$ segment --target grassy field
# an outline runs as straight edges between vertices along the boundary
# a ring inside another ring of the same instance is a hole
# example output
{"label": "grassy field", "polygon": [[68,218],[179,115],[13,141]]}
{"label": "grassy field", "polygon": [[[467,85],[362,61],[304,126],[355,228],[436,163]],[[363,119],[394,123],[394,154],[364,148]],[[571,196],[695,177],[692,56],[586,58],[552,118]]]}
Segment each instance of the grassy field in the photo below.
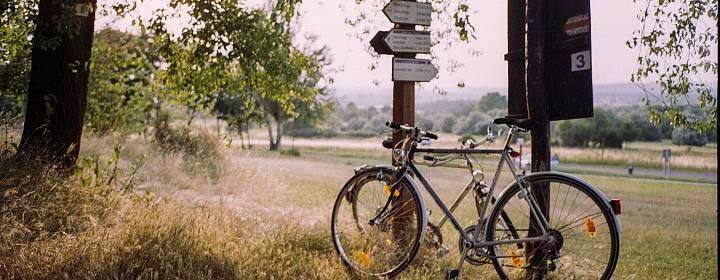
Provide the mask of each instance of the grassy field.
{"label": "grassy field", "polygon": [[[662,149],[671,149],[672,153],[671,162],[673,169],[678,170],[703,171],[717,171],[717,144],[713,143],[700,147],[673,145],[668,139],[661,142],[625,142],[622,149],[577,148],[553,147],[552,152],[560,157],[561,162],[571,163],[590,164],[643,167],[661,169],[663,165]],[[380,148],[379,144],[383,136],[378,133],[378,136],[369,138],[346,138],[294,139],[287,137],[284,140],[287,145],[295,144],[301,147],[341,147],[372,150]],[[433,147],[458,147],[459,136],[454,134],[440,133],[439,141],[432,141]],[[267,145],[267,131],[253,130],[251,134],[253,143],[257,145]],[[524,146],[524,154],[530,154],[530,144],[528,141]],[[500,138],[491,146],[500,147],[504,138]],[[237,145],[239,140],[235,139]]]}
{"label": "grassy field", "polygon": [[[270,152],[259,146],[250,151],[216,145],[214,149],[219,158],[195,158],[179,153],[160,153],[150,141],[135,137],[130,139],[85,137],[82,154],[90,158],[97,156],[101,163],[112,157],[112,146],[123,146],[119,166],[125,175],[117,178],[123,183],[130,175],[136,184],[132,195],[108,195],[97,169],[84,172],[91,180],[74,177],[64,182],[53,179],[52,174],[32,177],[39,180],[23,179],[6,159],[0,164],[0,201],[1,223],[8,226],[0,236],[0,279],[110,278],[133,279],[191,278],[196,279],[338,279],[350,278],[335,254],[329,234],[331,208],[340,187],[353,173],[353,167],[366,163],[382,164],[388,162],[389,151],[373,149],[341,149],[324,146],[299,148],[295,153]],[[584,179],[597,186],[610,197],[619,197],[623,200],[621,257],[614,279],[717,279],[717,186],[588,175],[580,175]],[[442,233],[452,254],[441,258],[428,254],[420,257],[399,279],[441,279],[445,269],[457,262],[457,233],[445,226]],[[449,201],[459,193],[468,176],[465,169],[422,167],[443,199]],[[483,276],[493,280],[494,272],[490,266],[468,268],[464,273],[465,278]],[[461,222],[469,226],[474,212],[468,199],[457,211]],[[431,221],[438,221],[438,209],[431,205]],[[511,181],[507,175],[500,179],[503,186]],[[486,166],[486,173],[492,173],[493,166]],[[89,181],[95,188],[82,187]]]}
{"label": "grassy field", "polygon": [[[621,259],[617,270],[616,279],[717,279],[717,191],[716,186],[698,185],[683,183],[589,175],[579,175],[585,180],[596,186],[612,198],[621,198],[623,203]],[[327,223],[337,190],[344,180],[351,175],[352,168],[363,163],[385,163],[389,153],[381,152],[319,148],[301,148],[301,157],[278,157],[266,152],[252,153],[247,156],[259,156],[265,161],[273,164],[273,170],[281,173],[293,188],[289,192],[294,199],[294,203],[324,216],[323,220]],[[424,168],[443,199],[449,202],[459,193],[468,175],[466,170],[446,168]],[[474,210],[469,203],[457,210],[461,220],[466,226],[471,223]],[[457,233],[449,228],[444,228],[444,237],[450,247],[456,248]],[[480,273],[492,275],[491,271],[473,269],[467,273]],[[501,181],[502,187],[510,182],[510,178],[504,175]],[[433,213],[441,213],[433,203],[428,201]],[[457,260],[457,253],[444,259]],[[438,217],[430,218],[437,221]]]}

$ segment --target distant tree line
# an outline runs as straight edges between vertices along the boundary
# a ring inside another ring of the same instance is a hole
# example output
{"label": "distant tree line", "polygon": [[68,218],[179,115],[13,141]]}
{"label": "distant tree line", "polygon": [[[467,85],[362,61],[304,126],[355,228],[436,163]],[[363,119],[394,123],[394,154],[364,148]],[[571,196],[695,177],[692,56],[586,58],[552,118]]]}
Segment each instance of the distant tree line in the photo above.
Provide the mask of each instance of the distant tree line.
{"label": "distant tree line", "polygon": [[[624,142],[635,141],[643,141],[652,142],[672,139],[673,144],[702,146],[709,142],[716,142],[716,130],[708,133],[698,133],[691,129],[675,128],[667,121],[662,122],[657,126],[650,121],[643,105],[609,108],[595,108],[593,118],[552,122],[553,140],[554,145],[572,147],[621,148]],[[505,116],[507,108],[507,97],[496,92],[489,92],[477,101],[462,100],[458,101],[441,101],[428,104],[418,104],[416,117],[418,126],[430,130],[461,135],[484,135],[490,126],[496,131],[501,128],[491,123],[496,118]],[[335,102],[334,109],[324,121],[319,121],[310,126],[302,128],[295,136],[310,137],[342,136],[365,137],[381,134],[388,131],[383,122],[393,118],[390,106],[360,108],[352,102],[343,105]]]}
{"label": "distant tree line", "polygon": [[673,128],[668,121],[659,122],[659,126],[653,125],[647,117],[647,113],[639,106],[631,106],[608,109],[600,108],[595,108],[593,118],[562,121],[557,122],[554,127],[554,142],[560,146],[579,147],[621,148],[623,142],[636,141],[645,141],[652,142],[670,138],[674,144],[702,146],[709,142],[716,142],[716,130],[706,133],[699,133],[689,128]]}

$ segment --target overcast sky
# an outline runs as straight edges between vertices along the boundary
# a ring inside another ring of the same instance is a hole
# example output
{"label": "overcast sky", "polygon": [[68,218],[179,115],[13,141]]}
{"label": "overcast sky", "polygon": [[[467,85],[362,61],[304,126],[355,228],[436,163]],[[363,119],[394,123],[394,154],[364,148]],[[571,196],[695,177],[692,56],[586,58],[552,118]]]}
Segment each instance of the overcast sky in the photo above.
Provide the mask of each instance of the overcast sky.
{"label": "overcast sky", "polygon": [[[379,82],[378,86],[386,88],[391,86],[391,63],[390,56],[383,56],[374,72],[368,69],[374,59],[366,52],[369,42],[350,38],[349,35],[356,31],[345,23],[347,11],[340,8],[343,3],[346,9],[353,6],[354,0],[304,0],[301,7],[301,17],[297,19],[300,25],[301,34],[308,33],[318,36],[318,43],[324,44],[330,47],[334,62],[333,67],[343,71],[334,74],[335,88],[371,88]],[[428,84],[432,86],[438,86],[450,91],[460,80],[468,87],[490,87],[505,88],[507,84],[507,63],[502,59],[507,50],[507,1],[487,0],[469,0],[472,22],[476,29],[477,40],[472,43],[472,48],[481,52],[479,56],[470,54],[466,44],[458,43],[450,49],[433,48],[433,53],[439,60],[441,66],[448,66],[448,59],[461,60],[465,67],[452,74],[441,69],[440,78]],[[624,44],[641,25],[635,17],[640,7],[631,0],[591,0],[592,34],[592,69],[594,84],[627,83],[634,68],[638,50],[631,50]],[[148,15],[150,11],[164,6],[167,0],[146,0],[138,7],[141,13]],[[369,30],[372,34],[380,30],[389,30],[393,25],[379,12],[382,7],[377,7],[378,12],[373,20],[381,25],[375,30]],[[129,27],[129,19],[110,24],[117,28]],[[706,82],[717,83],[717,76],[704,75]],[[366,3],[385,3],[390,0],[362,0]],[[247,2],[262,5],[265,0],[246,0]],[[108,21],[101,18],[97,28],[101,28]],[[713,48],[713,57],[717,61],[717,45]],[[172,26],[179,30],[180,26]]]}
{"label": "overcast sky", "polygon": [[[374,81],[379,81],[384,88],[391,85],[391,65],[390,56],[382,56],[377,70],[369,71],[368,67],[372,58],[364,51],[368,43],[348,38],[348,34],[354,31],[344,23],[345,16],[339,7],[339,0],[306,0],[302,5],[302,30],[320,36],[319,41],[329,46],[332,50],[336,66],[342,66],[344,71],[336,75],[335,81],[337,87],[365,87],[372,86]],[[448,53],[435,53],[441,60],[445,57],[454,57],[465,62],[465,67],[449,77],[447,72],[433,84],[445,87],[451,87],[461,80],[469,87],[487,86],[494,87],[507,87],[507,65],[502,56],[507,52],[507,2],[492,0],[471,0],[469,5],[477,11],[471,17],[478,39],[473,43],[475,48],[483,53],[479,56],[470,55],[465,48],[454,48]],[[627,83],[634,68],[638,51],[629,49],[625,44],[639,26],[636,16],[639,7],[631,0],[592,0],[591,5],[592,22],[593,78],[595,84]],[[392,28],[392,24],[387,23],[386,29]],[[717,50],[713,55],[717,61]],[[380,20],[386,21],[380,13]],[[711,76],[705,76],[715,81]]]}

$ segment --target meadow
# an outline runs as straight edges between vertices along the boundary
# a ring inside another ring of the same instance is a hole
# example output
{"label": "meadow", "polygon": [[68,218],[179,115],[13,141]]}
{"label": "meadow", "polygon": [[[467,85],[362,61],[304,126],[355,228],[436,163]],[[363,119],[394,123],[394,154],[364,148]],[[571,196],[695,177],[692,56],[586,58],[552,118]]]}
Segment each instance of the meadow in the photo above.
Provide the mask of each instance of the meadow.
{"label": "meadow", "polygon": [[[0,247],[0,278],[41,279],[85,278],[198,279],[342,279],[351,277],[336,256],[329,234],[329,217],[339,188],[353,173],[353,168],[364,163],[383,164],[388,162],[389,152],[379,149],[316,147],[296,147],[293,152],[269,152],[262,145],[248,151],[217,141],[208,152],[218,156],[194,158],[187,150],[165,152],[155,143],[142,137],[99,137],[85,135],[82,153],[87,162],[77,175],[66,181],[57,180],[51,170],[17,176],[19,172],[7,158],[2,161],[0,188],[3,225]],[[717,185],[685,183],[591,175],[579,175],[611,197],[621,198],[623,205],[620,261],[614,279],[717,279]],[[400,279],[441,279],[445,269],[457,262],[456,232],[445,226],[442,233],[452,254],[439,258],[429,251],[401,275]],[[422,167],[443,199],[452,200],[469,177],[465,169]],[[490,266],[472,267],[465,265],[464,277],[488,276],[492,280],[494,272]],[[456,211],[462,223],[469,226],[474,210],[470,204],[464,204]],[[205,132],[196,137],[214,139],[212,133]],[[127,193],[121,190],[131,181],[134,188]],[[501,180],[500,186],[508,184],[510,179],[506,174]],[[493,166],[485,166],[487,174],[492,172]],[[430,221],[437,221],[437,214],[433,214]],[[440,213],[437,208],[430,207],[433,213]]]}

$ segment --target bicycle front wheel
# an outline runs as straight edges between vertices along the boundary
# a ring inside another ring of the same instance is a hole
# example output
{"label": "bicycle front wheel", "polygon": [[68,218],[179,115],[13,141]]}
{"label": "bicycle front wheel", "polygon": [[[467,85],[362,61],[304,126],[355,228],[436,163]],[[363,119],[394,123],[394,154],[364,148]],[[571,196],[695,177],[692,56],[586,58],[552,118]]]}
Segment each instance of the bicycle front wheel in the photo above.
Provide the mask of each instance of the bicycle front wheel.
{"label": "bicycle front wheel", "polygon": [[[525,180],[527,188],[525,196],[517,182],[509,187],[500,197],[490,216],[485,240],[505,242],[517,241],[489,247],[489,252],[495,268],[502,279],[535,279],[538,274],[545,274],[550,279],[610,279],[617,263],[619,252],[619,235],[614,215],[603,195],[589,185],[576,178],[558,173],[530,174]],[[529,197],[533,197],[540,204],[547,203],[547,212],[541,215],[549,222],[544,241],[520,242],[523,238],[543,236],[539,227],[533,225],[536,217],[530,210]],[[512,221],[517,234],[510,234],[502,217],[503,211]],[[549,196],[545,201],[538,201],[537,197],[540,191]],[[533,186],[539,192],[534,194],[529,186]]]}
{"label": "bicycle front wheel", "polygon": [[393,188],[393,174],[388,174],[387,169],[371,169],[358,174],[343,187],[336,201],[332,216],[332,235],[335,248],[345,265],[362,274],[384,277],[391,277],[397,275],[411,262],[418,250],[421,243],[427,222],[424,215],[424,207],[419,195],[411,184],[403,179]]}

